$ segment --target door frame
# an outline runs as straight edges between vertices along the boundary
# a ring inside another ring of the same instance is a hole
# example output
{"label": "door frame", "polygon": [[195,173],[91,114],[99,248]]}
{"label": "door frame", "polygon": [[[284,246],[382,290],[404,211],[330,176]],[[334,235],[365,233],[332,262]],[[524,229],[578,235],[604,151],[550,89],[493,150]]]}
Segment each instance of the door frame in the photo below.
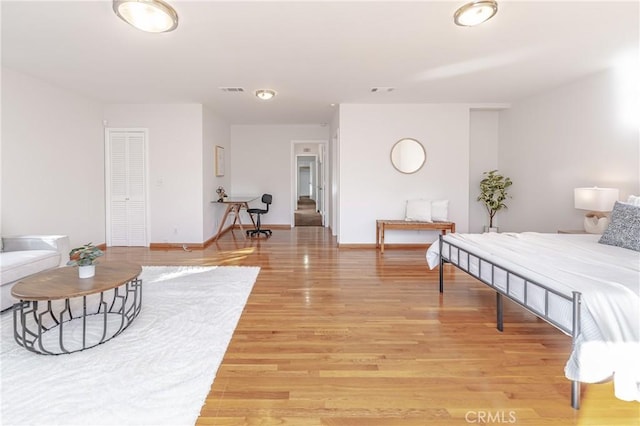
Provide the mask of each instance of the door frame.
{"label": "door frame", "polygon": [[110,134],[118,132],[142,132],[144,135],[144,175],[145,183],[144,188],[145,194],[144,198],[145,206],[145,247],[150,247],[150,215],[149,202],[150,198],[149,189],[149,142],[148,135],[149,133],[147,128],[127,128],[105,127],[104,132],[104,150],[105,156],[104,160],[105,176],[105,229],[106,243],[107,247],[111,247],[111,234],[110,230],[111,226],[111,191],[110,142]]}
{"label": "door frame", "polygon": [[306,153],[296,154],[296,145],[323,145],[324,158],[322,162],[322,172],[323,182],[318,182],[322,187],[321,193],[316,189],[317,197],[322,197],[321,212],[323,227],[329,227],[329,222],[327,212],[327,184],[328,162],[327,153],[328,141],[323,139],[318,140],[291,140],[291,186],[290,215],[291,227],[295,227],[295,212],[297,205],[297,193],[298,181],[297,156],[316,156],[316,178],[318,174],[318,165],[319,161],[317,153]]}

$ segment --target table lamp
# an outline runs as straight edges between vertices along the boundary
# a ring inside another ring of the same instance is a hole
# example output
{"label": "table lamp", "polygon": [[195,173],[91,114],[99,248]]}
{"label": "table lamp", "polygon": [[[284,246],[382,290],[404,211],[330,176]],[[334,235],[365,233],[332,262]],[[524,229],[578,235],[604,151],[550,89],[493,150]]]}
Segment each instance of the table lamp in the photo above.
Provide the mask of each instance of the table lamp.
{"label": "table lamp", "polygon": [[589,211],[585,214],[584,223],[584,228],[587,233],[600,234],[605,231],[609,223],[609,219],[607,213],[611,212],[615,203],[618,199],[620,190],[612,188],[604,188],[592,187],[590,188],[574,188],[574,205],[576,209],[585,210]]}

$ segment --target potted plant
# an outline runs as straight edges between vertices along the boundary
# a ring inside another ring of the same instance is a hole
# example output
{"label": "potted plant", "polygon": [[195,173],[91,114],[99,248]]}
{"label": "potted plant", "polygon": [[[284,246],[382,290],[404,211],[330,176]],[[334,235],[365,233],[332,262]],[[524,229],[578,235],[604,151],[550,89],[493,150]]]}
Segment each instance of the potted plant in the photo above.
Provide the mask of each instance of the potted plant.
{"label": "potted plant", "polygon": [[67,264],[67,265],[79,267],[79,278],[89,278],[95,276],[95,266],[97,263],[96,259],[104,254],[102,250],[90,243],[88,243],[80,247],[74,248],[69,252],[70,259]]}
{"label": "potted plant", "polygon": [[500,174],[496,169],[483,173],[484,177],[480,183],[480,188],[481,194],[478,196],[477,201],[481,201],[485,206],[489,215],[489,221],[488,232],[497,232],[497,227],[494,228],[493,223],[494,216],[499,211],[507,208],[505,201],[509,197],[507,190],[512,184],[511,179]]}
{"label": "potted plant", "polygon": [[222,203],[227,196],[225,189],[223,188],[225,187],[220,186],[216,189],[216,193],[218,194],[218,198],[219,197],[217,201]]}

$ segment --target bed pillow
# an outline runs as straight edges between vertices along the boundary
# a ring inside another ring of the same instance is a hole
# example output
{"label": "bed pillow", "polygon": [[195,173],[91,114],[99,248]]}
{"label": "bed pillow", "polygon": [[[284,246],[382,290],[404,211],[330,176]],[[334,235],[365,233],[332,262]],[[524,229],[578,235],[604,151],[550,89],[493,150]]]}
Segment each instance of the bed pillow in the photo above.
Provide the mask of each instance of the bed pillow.
{"label": "bed pillow", "polygon": [[434,221],[439,221],[448,222],[448,206],[449,200],[435,200],[431,202],[431,219]]}
{"label": "bed pillow", "polygon": [[432,222],[431,211],[431,200],[417,199],[412,200],[407,200],[405,220],[407,221],[411,221]]}
{"label": "bed pillow", "polygon": [[636,206],[620,202],[616,202],[610,217],[610,222],[607,228],[599,240],[599,243],[626,248],[631,250],[640,251],[640,206]]}
{"label": "bed pillow", "polygon": [[640,206],[640,196],[630,195],[628,198],[627,203],[636,206]]}

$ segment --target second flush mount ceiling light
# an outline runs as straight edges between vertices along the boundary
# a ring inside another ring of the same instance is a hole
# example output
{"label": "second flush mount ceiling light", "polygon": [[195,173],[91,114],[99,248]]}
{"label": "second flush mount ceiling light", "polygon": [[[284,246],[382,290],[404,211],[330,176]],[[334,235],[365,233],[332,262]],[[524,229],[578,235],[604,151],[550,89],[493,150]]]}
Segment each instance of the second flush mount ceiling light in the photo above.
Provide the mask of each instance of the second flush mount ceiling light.
{"label": "second flush mount ceiling light", "polygon": [[276,93],[274,90],[268,89],[260,89],[262,90],[257,90],[255,93],[256,97],[257,97],[262,100],[269,100],[275,97]]}
{"label": "second flush mount ceiling light", "polygon": [[454,14],[454,22],[460,26],[473,26],[478,25],[490,19],[497,13],[498,7],[496,0],[476,0],[460,7]]}

